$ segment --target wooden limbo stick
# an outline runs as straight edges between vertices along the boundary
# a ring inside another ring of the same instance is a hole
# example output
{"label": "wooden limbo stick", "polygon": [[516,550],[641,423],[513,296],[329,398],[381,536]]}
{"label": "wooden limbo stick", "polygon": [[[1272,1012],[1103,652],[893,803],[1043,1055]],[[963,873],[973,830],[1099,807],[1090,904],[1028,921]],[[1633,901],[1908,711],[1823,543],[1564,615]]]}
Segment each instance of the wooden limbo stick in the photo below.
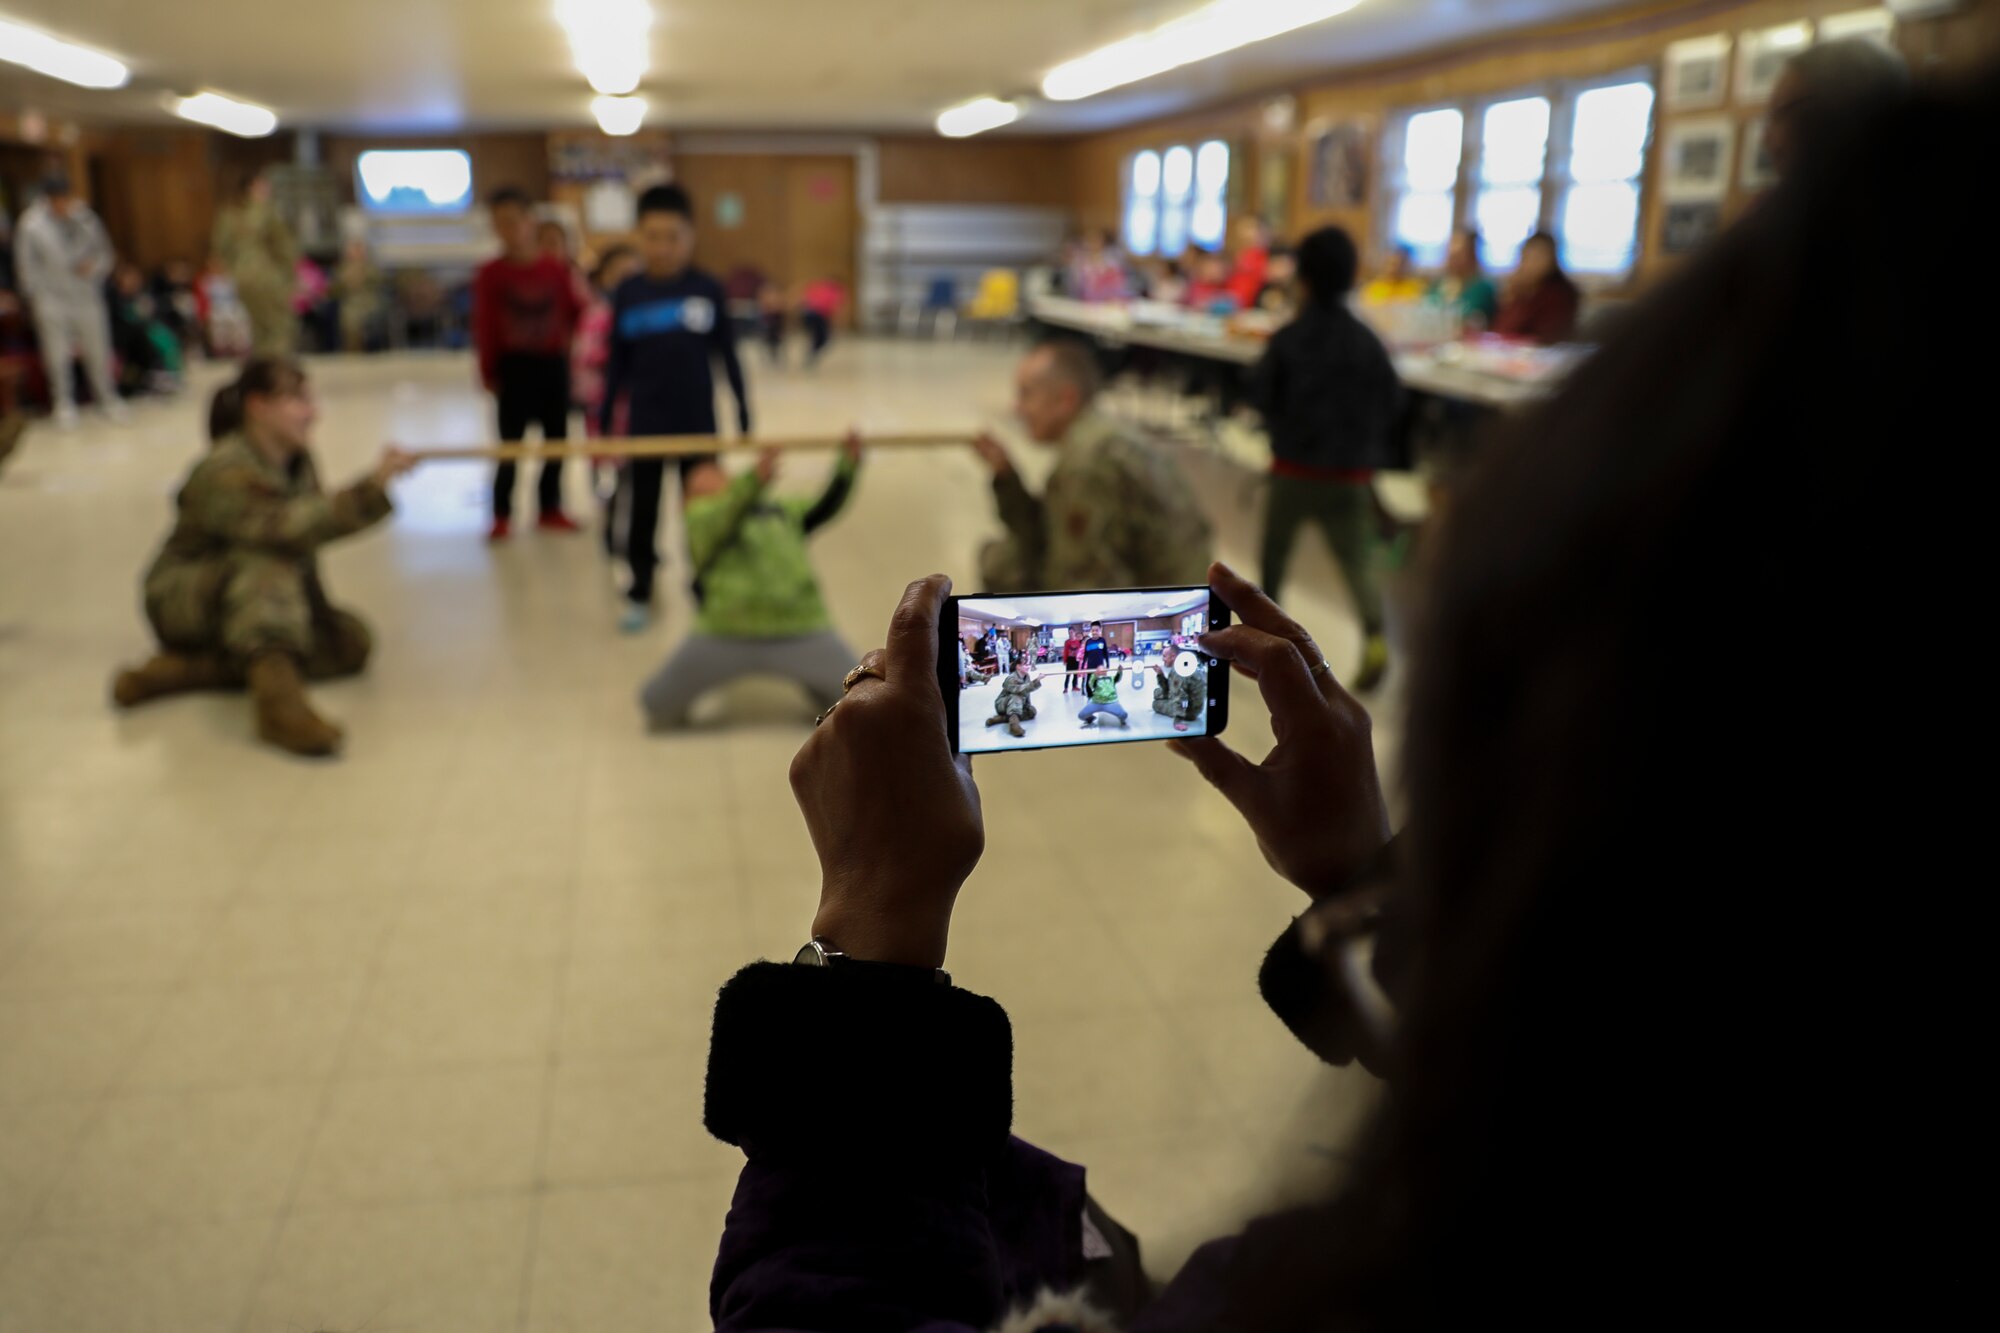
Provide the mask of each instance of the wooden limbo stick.
{"label": "wooden limbo stick", "polygon": [[[674,435],[606,439],[555,444],[491,444],[411,450],[419,462],[478,460],[527,461],[572,458],[607,458],[611,459],[684,457],[775,448],[788,452],[838,449],[845,443],[845,436],[757,437],[726,437],[710,435]],[[863,449],[947,446],[970,446],[973,436],[968,433],[939,432],[860,435]]]}

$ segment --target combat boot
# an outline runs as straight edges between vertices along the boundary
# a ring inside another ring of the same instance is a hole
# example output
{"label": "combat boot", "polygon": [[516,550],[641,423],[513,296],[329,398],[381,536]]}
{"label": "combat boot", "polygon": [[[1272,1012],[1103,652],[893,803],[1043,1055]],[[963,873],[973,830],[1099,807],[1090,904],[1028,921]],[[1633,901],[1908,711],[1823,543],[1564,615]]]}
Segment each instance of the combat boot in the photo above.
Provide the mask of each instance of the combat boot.
{"label": "combat boot", "polygon": [[287,653],[264,653],[250,664],[248,680],[256,711],[256,727],[260,739],[293,753],[308,756],[326,756],[336,753],[344,736],[342,730],[316,713],[306,697],[299,662]]}
{"label": "combat boot", "polygon": [[1012,720],[1008,726],[1008,731],[1011,736],[1019,738],[1025,736],[1025,731],[1019,720]]}
{"label": "combat boot", "polygon": [[119,706],[129,708],[159,697],[185,692],[220,689],[240,683],[240,675],[232,671],[221,657],[214,655],[161,653],[139,667],[121,670],[113,680],[112,697]]}

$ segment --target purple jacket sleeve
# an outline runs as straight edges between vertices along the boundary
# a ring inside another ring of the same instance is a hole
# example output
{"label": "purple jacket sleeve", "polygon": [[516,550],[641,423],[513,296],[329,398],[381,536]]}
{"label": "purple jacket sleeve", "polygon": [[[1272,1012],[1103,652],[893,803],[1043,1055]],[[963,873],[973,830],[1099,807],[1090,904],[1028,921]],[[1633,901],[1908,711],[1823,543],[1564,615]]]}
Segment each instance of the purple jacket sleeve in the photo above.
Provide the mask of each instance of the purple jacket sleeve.
{"label": "purple jacket sleeve", "polygon": [[760,962],[738,972],[718,998],[707,1079],[704,1119],[713,1135],[744,1149],[747,1159],[730,1208],[711,1285],[710,1306],[718,1333],[785,1330],[819,1333],[943,1333],[987,1328],[1005,1313],[1004,1259],[988,1214],[988,1172],[1005,1159],[1011,1115],[1011,1033],[1005,1014],[994,1001],[960,989],[833,970]]}

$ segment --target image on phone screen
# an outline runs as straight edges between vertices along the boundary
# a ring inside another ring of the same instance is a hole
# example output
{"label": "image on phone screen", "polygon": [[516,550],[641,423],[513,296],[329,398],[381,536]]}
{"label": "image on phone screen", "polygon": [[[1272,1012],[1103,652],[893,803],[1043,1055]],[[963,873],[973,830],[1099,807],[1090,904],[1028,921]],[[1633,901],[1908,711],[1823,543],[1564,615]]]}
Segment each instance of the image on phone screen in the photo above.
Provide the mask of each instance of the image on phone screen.
{"label": "image on phone screen", "polygon": [[953,717],[958,752],[970,754],[1217,735],[1226,713],[1227,667],[1198,650],[1196,637],[1223,622],[1227,612],[1205,586],[1196,588],[1052,593],[954,598],[940,632],[949,632],[955,615],[956,644],[941,644],[940,676]]}

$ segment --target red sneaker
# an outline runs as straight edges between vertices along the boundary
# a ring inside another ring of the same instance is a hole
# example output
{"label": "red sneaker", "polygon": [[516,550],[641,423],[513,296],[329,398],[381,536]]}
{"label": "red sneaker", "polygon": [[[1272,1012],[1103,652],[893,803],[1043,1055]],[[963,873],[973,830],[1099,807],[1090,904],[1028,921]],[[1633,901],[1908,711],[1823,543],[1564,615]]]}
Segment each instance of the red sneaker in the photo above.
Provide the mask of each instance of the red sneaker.
{"label": "red sneaker", "polygon": [[511,527],[510,520],[506,518],[495,518],[487,535],[487,541],[492,544],[507,541],[511,534]]}
{"label": "red sneaker", "polygon": [[580,526],[562,512],[540,514],[537,520],[537,530],[547,532],[577,533],[583,530]]}

